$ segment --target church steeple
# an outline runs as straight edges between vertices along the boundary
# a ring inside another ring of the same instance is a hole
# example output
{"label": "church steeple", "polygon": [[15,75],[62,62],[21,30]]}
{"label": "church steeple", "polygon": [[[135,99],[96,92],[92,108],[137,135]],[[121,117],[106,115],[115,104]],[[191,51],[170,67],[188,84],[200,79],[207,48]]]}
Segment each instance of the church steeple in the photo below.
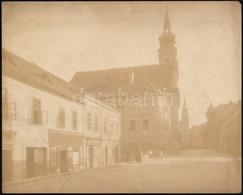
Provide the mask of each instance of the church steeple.
{"label": "church steeple", "polygon": [[182,110],[182,116],[181,114],[182,119],[182,123],[185,129],[188,129],[189,127],[189,116],[187,110],[186,101],[184,97],[184,102]]}
{"label": "church steeple", "polygon": [[213,109],[214,108],[212,104],[212,101],[210,101],[210,103],[206,112],[206,116],[209,116]]}
{"label": "church steeple", "polygon": [[160,69],[161,79],[162,77],[162,83],[161,87],[164,88],[166,87],[173,95],[173,105],[174,105],[171,109],[171,129],[175,132],[178,128],[178,111],[180,104],[180,93],[178,87],[178,78],[179,76],[177,60],[176,55],[177,57],[177,51],[175,38],[175,34],[171,32],[171,29],[168,11],[166,6],[166,9],[164,15],[164,20],[161,20],[164,22],[163,27],[163,31],[161,35],[159,37],[159,46],[158,53]]}
{"label": "church steeple", "polygon": [[168,12],[167,7],[166,8],[166,12],[164,22],[163,28],[164,26],[164,32],[170,32],[170,24]]}
{"label": "church steeple", "polygon": [[[160,48],[158,49],[159,63],[159,64],[164,66],[168,66],[168,69],[172,70],[176,74],[170,78],[174,77],[173,78],[173,83],[170,83],[175,86],[177,86],[176,81],[178,77],[177,62],[176,56],[177,54],[176,43],[175,38],[175,34],[171,32],[169,16],[168,11],[166,6],[164,22],[163,27],[163,33],[159,36]],[[174,68],[171,67],[175,66],[174,67]]]}

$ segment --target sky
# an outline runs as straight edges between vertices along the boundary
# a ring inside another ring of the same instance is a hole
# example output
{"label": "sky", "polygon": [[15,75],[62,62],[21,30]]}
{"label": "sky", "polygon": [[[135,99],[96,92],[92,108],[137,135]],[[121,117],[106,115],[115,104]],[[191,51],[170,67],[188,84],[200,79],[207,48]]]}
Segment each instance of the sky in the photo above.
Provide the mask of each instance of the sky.
{"label": "sky", "polygon": [[162,34],[166,5],[168,9],[172,32],[176,35],[177,58],[179,67],[179,78],[178,83],[181,96],[181,106],[186,98],[189,115],[189,126],[198,125],[206,121],[205,113],[211,101],[214,106],[225,104],[229,101],[237,102],[241,97],[241,6],[239,2],[139,2],[55,2],[49,3],[37,2],[33,3],[15,2],[4,2],[2,8],[2,47],[29,61],[34,62],[41,67],[65,80],[70,81],[75,72],[134,66],[158,64],[158,52],[159,44],[158,37]]}

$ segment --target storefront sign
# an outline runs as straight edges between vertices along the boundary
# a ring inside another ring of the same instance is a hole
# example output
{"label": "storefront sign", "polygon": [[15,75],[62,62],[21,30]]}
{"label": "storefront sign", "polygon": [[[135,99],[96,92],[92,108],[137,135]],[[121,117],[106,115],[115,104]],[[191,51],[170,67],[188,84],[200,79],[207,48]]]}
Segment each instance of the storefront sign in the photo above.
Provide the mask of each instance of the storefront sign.
{"label": "storefront sign", "polygon": [[50,129],[49,136],[49,140],[50,146],[61,147],[65,147],[69,149],[69,148],[74,147],[79,147],[83,146],[83,137],[81,135],[71,134],[67,132],[67,133],[60,132],[60,133],[56,131],[51,131]]}

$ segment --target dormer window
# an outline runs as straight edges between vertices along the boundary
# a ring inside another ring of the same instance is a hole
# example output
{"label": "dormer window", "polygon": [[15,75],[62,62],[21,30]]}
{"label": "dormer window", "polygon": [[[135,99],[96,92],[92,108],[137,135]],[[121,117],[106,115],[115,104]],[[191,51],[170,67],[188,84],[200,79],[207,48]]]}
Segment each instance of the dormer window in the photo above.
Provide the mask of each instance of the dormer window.
{"label": "dormer window", "polygon": [[51,82],[51,80],[50,80],[48,75],[46,73],[42,73],[41,76],[41,78],[49,82],[50,84]]}

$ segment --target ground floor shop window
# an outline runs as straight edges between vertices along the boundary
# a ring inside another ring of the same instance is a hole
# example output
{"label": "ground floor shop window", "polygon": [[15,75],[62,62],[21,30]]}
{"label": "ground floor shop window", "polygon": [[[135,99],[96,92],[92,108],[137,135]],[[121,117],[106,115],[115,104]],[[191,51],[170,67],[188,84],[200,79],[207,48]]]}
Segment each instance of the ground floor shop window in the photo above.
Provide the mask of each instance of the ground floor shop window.
{"label": "ground floor shop window", "polygon": [[79,165],[79,152],[73,152],[72,157],[73,155],[73,165],[75,166]]}
{"label": "ground floor shop window", "polygon": [[80,159],[79,157],[80,163],[80,168],[83,169],[84,169],[84,151],[83,147],[80,147],[80,157],[79,155]]}

